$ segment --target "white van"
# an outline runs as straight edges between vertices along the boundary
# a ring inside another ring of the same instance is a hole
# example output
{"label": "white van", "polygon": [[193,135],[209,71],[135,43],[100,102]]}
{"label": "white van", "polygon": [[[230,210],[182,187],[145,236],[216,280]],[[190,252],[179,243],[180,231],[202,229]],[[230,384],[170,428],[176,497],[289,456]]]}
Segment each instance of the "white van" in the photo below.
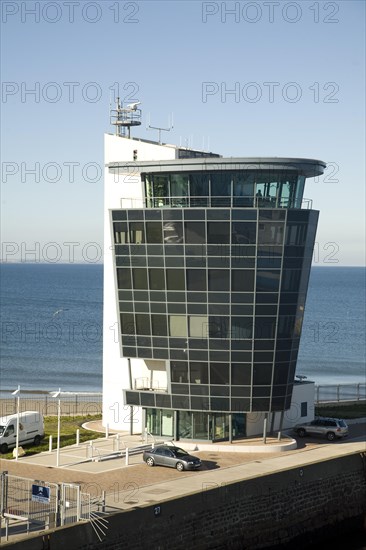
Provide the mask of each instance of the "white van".
{"label": "white van", "polygon": [[[39,445],[44,435],[44,422],[42,414],[36,411],[26,411],[19,414],[19,445],[26,444],[30,444]],[[9,449],[16,447],[17,421],[17,414],[13,414],[4,417],[0,417],[0,453],[7,453]]]}

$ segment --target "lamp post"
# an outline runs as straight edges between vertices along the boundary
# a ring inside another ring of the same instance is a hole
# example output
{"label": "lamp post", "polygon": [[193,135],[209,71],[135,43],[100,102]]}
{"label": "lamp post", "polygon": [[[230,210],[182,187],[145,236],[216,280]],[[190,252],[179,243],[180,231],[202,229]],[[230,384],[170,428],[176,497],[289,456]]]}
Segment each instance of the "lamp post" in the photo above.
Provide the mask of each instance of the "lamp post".
{"label": "lamp post", "polygon": [[17,396],[17,417],[16,438],[16,443],[15,456],[16,462],[18,459],[19,439],[19,434],[20,414],[20,385],[18,385],[18,389],[13,392],[12,391],[12,395]]}
{"label": "lamp post", "polygon": [[59,467],[60,459],[60,427],[61,407],[61,389],[59,388],[60,389],[56,392],[51,393],[52,398],[58,398],[58,416],[57,435],[57,445],[56,462],[56,466]]}

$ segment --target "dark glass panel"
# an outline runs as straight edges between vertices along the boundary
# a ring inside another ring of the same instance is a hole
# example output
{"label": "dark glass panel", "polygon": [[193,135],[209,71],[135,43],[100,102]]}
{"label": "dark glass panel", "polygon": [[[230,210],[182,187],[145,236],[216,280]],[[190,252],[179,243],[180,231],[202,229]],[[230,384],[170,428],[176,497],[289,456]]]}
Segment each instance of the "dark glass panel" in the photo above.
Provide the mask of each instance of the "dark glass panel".
{"label": "dark glass panel", "polygon": [[253,291],[254,287],[254,270],[246,270],[232,269],[232,291],[246,292],[247,291]]}
{"label": "dark glass panel", "polygon": [[152,324],[152,334],[155,336],[166,336],[167,334],[167,327],[166,316],[164,315],[157,315],[153,314],[152,316],[151,314]]}
{"label": "dark glass panel", "polygon": [[257,268],[267,268],[276,268],[280,269],[281,267],[281,259],[279,258],[270,258],[272,257],[267,258],[263,257],[264,258],[258,258],[257,261]]}
{"label": "dark glass panel", "polygon": [[155,405],[155,398],[154,393],[148,392],[140,392],[141,406],[149,406],[154,407]]}
{"label": "dark glass panel", "polygon": [[257,218],[257,211],[255,210],[251,211],[245,210],[234,210],[236,209],[232,210],[232,219],[235,220],[251,220],[255,221]]}
{"label": "dark glass panel", "polygon": [[230,409],[230,400],[228,399],[222,398],[212,397],[210,398],[211,406],[211,410],[214,411],[229,411]]}
{"label": "dark glass panel", "polygon": [[135,405],[139,406],[140,404],[140,396],[139,392],[132,392],[126,391],[126,403],[129,405]]}
{"label": "dark glass panel", "polygon": [[117,268],[117,274],[118,288],[123,290],[126,289],[130,289],[132,288],[131,277],[131,270],[128,268]]}
{"label": "dark glass panel", "polygon": [[170,352],[170,359],[183,360],[187,359],[187,351],[182,349],[176,350],[178,349],[171,349]]}
{"label": "dark glass panel", "polygon": [[177,303],[179,304],[173,303],[169,303],[168,301],[168,313],[179,314],[181,313],[184,314],[186,313],[186,305],[182,303]]}
{"label": "dark glass panel", "polygon": [[256,296],[256,302],[259,303],[266,303],[271,304],[273,303],[277,304],[278,300],[278,294],[270,293],[257,293]]}
{"label": "dark glass panel", "polygon": [[127,212],[124,210],[113,210],[112,213],[112,217],[113,221],[126,220],[127,218]]}
{"label": "dark glass panel", "polygon": [[124,357],[137,357],[137,351],[135,347],[127,347],[123,346],[123,353]]}
{"label": "dark glass panel", "polygon": [[192,396],[191,399],[191,408],[194,409],[202,411],[208,411],[209,409],[209,401],[208,397],[200,397]]}
{"label": "dark glass panel", "polygon": [[170,363],[171,373],[171,380],[172,382],[183,383],[188,383],[188,363],[183,361],[173,361]]}
{"label": "dark glass panel", "polygon": [[244,245],[249,244],[256,244],[256,223],[250,222],[232,222],[232,244],[242,244]]}
{"label": "dark glass panel", "polygon": [[171,409],[172,406],[171,401],[171,396],[169,395],[160,394],[156,394],[155,398],[156,400],[156,406],[162,408],[166,408]]}
{"label": "dark glass panel", "polygon": [[230,218],[230,210],[228,209],[211,209],[207,210],[207,219],[210,220],[229,220]]}
{"label": "dark glass panel", "polygon": [[189,395],[189,386],[188,384],[184,384],[178,383],[180,384],[172,384],[171,386],[171,390],[173,394],[185,395]]}
{"label": "dark glass panel", "polygon": [[286,395],[286,390],[287,386],[285,385],[274,385],[273,388],[273,397],[283,396]]}
{"label": "dark glass panel", "polygon": [[152,314],[153,313],[166,313],[166,304],[164,303],[151,303],[150,305]]}
{"label": "dark glass panel", "polygon": [[137,314],[135,315],[136,327],[136,333],[140,335],[146,335],[151,334],[150,323],[150,319],[149,315],[141,314]]}
{"label": "dark glass panel", "polygon": [[187,290],[192,291],[206,291],[206,269],[186,269],[187,283]]}
{"label": "dark glass panel", "polygon": [[232,340],[240,340],[245,339],[252,338],[253,325],[253,321],[252,317],[240,317],[232,316],[231,321],[231,336]]}
{"label": "dark glass panel", "polygon": [[152,244],[159,244],[163,242],[162,235],[162,227],[161,222],[146,222],[146,239],[147,243]]}
{"label": "dark glass panel", "polygon": [[174,208],[175,209],[165,209],[162,211],[164,220],[181,220],[182,218],[182,210]]}
{"label": "dark glass panel", "polygon": [[274,338],[276,333],[276,317],[255,317],[255,338]]}
{"label": "dark glass panel", "polygon": [[186,221],[193,220],[205,220],[205,210],[193,209],[185,209],[184,212],[184,218]]}
{"label": "dark glass panel", "polygon": [[208,367],[207,363],[203,362],[190,362],[189,366],[190,370],[190,381],[192,385],[192,383],[199,384],[207,384],[208,382]]}
{"label": "dark glass panel", "polygon": [[207,314],[207,304],[203,303],[188,303],[187,306],[187,310],[188,314],[204,315],[205,317]]}
{"label": "dark glass panel", "polygon": [[250,397],[251,393],[251,386],[232,386],[231,391],[231,393],[232,397]]}
{"label": "dark glass panel", "polygon": [[213,396],[229,396],[230,394],[230,390],[229,386],[221,385],[210,385],[210,395]]}
{"label": "dark glass panel", "polygon": [[282,245],[284,236],[284,224],[280,222],[258,222],[258,245]]}
{"label": "dark glass panel", "polygon": [[209,195],[209,184],[208,175],[203,173],[193,173],[189,175],[190,179],[190,194],[191,200],[190,202],[191,206],[207,206],[207,203]]}
{"label": "dark glass panel", "polygon": [[231,401],[231,410],[236,413],[241,412],[245,412],[250,411],[250,399],[238,398],[232,398]]}
{"label": "dark glass panel", "polygon": [[255,411],[260,411],[265,412],[269,411],[270,403],[270,399],[262,398],[254,398],[256,399],[252,399],[252,410]]}
{"label": "dark glass panel", "polygon": [[158,209],[155,210],[151,209],[147,209],[144,211],[145,215],[145,220],[153,220],[158,221],[156,220],[161,220],[161,213],[162,211]]}
{"label": "dark glass panel", "polygon": [[230,313],[228,304],[209,304],[209,313],[213,315],[229,315]]}
{"label": "dark glass panel", "polygon": [[189,356],[191,360],[203,361],[207,361],[208,357],[208,355],[207,351],[191,349],[190,352]]}
{"label": "dark glass panel", "polygon": [[144,214],[143,210],[136,209],[132,209],[127,211],[129,220],[143,220],[144,216]]}
{"label": "dark glass panel", "polygon": [[254,173],[247,171],[238,171],[233,173],[233,206],[249,207],[253,207],[254,195]]}
{"label": "dark glass panel", "polygon": [[230,317],[222,316],[209,316],[209,334],[210,338],[225,338],[223,339],[229,338],[230,334],[229,332],[230,322]]}
{"label": "dark glass panel", "polygon": [[253,303],[254,299],[254,295],[251,293],[238,293],[232,292],[231,295],[231,302],[234,303],[242,303],[249,304]]}
{"label": "dark glass panel", "polygon": [[263,363],[264,364],[254,364],[253,369],[253,385],[270,385],[272,382],[272,368],[273,368],[271,363],[267,364]]}
{"label": "dark glass panel", "polygon": [[267,220],[280,221],[285,220],[285,217],[286,211],[284,210],[264,209],[260,209],[259,212],[259,219],[262,220]]}
{"label": "dark glass panel", "polygon": [[206,242],[205,223],[203,222],[199,222],[187,221],[184,223],[185,233],[185,242],[189,244],[202,244]]}
{"label": "dark glass panel", "polygon": [[277,337],[280,338],[289,338],[293,337],[294,333],[295,320],[295,316],[280,316],[278,322],[278,328]]}
{"label": "dark glass panel", "polygon": [[[134,305],[135,309],[136,312],[141,313],[149,313],[149,303],[145,302],[135,302]],[[132,311],[132,309],[131,309],[127,311]],[[134,304],[129,304],[132,306]]]}
{"label": "dark glass panel", "polygon": [[210,384],[229,384],[229,363],[210,363]]}
{"label": "dark glass panel", "polygon": [[173,395],[172,398],[172,408],[175,409],[189,409],[190,407],[189,401],[189,397]]}
{"label": "dark glass panel", "polygon": [[210,174],[211,194],[211,206],[217,206],[222,207],[227,206],[231,206],[231,172],[221,171],[219,172]]}
{"label": "dark glass panel", "polygon": [[227,351],[223,351],[215,349],[210,349],[209,354],[210,361],[221,362],[225,361],[229,362],[230,360],[230,353],[227,349]]}
{"label": "dark glass panel", "polygon": [[248,351],[231,351],[231,361],[236,362],[246,362],[251,361],[252,357],[252,353]]}
{"label": "dark glass panel", "polygon": [[271,393],[271,386],[253,386],[253,392],[252,396],[255,397],[270,397]]}
{"label": "dark glass panel", "polygon": [[153,354],[154,358],[159,359],[168,359],[169,357],[168,350],[166,349],[153,349]]}
{"label": "dark glass panel", "polygon": [[246,386],[250,386],[252,377],[251,372],[251,365],[243,363],[231,363],[231,384],[233,385]]}
{"label": "dark glass panel", "polygon": [[281,271],[268,269],[265,271],[258,270],[256,280],[256,287],[257,291],[262,292],[260,291],[267,292],[276,292],[279,290],[280,272]]}
{"label": "dark glass panel", "polygon": [[190,391],[191,395],[208,395],[209,391],[209,387],[208,385],[190,384]]}
{"label": "dark glass panel", "polygon": [[147,290],[148,286],[147,281],[147,270],[145,269],[141,269],[135,268],[132,270],[133,274],[133,283],[134,289]]}
{"label": "dark glass panel", "polygon": [[210,244],[230,244],[230,222],[207,222],[207,242]]}
{"label": "dark glass panel", "polygon": [[222,269],[221,270],[213,269],[208,269],[208,287],[209,291],[230,291],[230,271]]}
{"label": "dark glass panel", "polygon": [[149,278],[150,290],[164,290],[165,286],[164,269],[149,269]]}
{"label": "dark glass panel", "polygon": [[183,229],[182,222],[174,221],[164,221],[163,226],[164,244],[168,244],[183,243]]}
{"label": "dark glass panel", "polygon": [[167,282],[167,289],[170,290],[185,290],[185,274],[184,269],[168,269],[166,270]]}
{"label": "dark glass panel", "polygon": [[281,411],[285,409],[285,398],[283,397],[274,397],[276,398],[272,398],[271,410],[274,411]]}
{"label": "dark glass panel", "polygon": [[144,224],[141,220],[141,222],[130,222],[129,225],[129,242],[133,243],[134,244],[142,244],[146,242],[145,239],[145,229]]}
{"label": "dark glass panel", "polygon": [[121,321],[121,327],[122,333],[127,335],[131,335],[135,334],[135,329],[134,316],[131,314],[124,313],[120,315]]}
{"label": "dark glass panel", "polygon": [[273,351],[255,351],[254,354],[254,362],[262,363],[271,362],[273,361]]}
{"label": "dark glass panel", "polygon": [[241,316],[252,316],[253,314],[253,305],[240,304],[240,305],[233,304],[231,307],[231,313],[232,315]]}
{"label": "dark glass panel", "polygon": [[287,382],[289,371],[289,365],[287,364],[276,364],[274,368],[274,377],[273,384],[275,385],[282,384],[286,384]]}

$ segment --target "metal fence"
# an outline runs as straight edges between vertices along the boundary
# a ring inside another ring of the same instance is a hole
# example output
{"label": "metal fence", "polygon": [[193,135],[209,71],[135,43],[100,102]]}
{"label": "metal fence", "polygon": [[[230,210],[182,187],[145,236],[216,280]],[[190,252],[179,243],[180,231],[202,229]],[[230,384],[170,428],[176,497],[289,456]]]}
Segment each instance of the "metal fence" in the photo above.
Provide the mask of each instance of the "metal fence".
{"label": "metal fence", "polygon": [[2,472],[0,476],[1,491],[0,496],[0,504],[1,520],[5,522],[5,530],[0,529],[0,544],[3,536],[7,542],[14,535],[27,535],[32,531],[48,529],[82,521],[90,521],[95,533],[101,541],[108,527],[108,521],[105,517],[106,513],[105,496],[93,497],[88,493],[83,493],[79,484],[67,483],[53,483],[25,478]]}
{"label": "metal fence", "polygon": [[366,383],[359,383],[355,384],[348,384],[326,385],[315,385],[315,403],[334,402],[340,402],[355,401],[366,400]]}
{"label": "metal fence", "polygon": [[[71,392],[60,396],[61,410],[61,415],[66,416],[84,416],[98,414],[102,413],[102,393],[76,393]],[[58,399],[53,398],[50,394],[35,394],[26,394],[21,397],[20,402],[20,412],[32,410],[39,412],[46,416],[58,415]],[[0,400],[0,417],[6,416],[12,414],[16,414],[17,410],[17,398],[5,397]]]}

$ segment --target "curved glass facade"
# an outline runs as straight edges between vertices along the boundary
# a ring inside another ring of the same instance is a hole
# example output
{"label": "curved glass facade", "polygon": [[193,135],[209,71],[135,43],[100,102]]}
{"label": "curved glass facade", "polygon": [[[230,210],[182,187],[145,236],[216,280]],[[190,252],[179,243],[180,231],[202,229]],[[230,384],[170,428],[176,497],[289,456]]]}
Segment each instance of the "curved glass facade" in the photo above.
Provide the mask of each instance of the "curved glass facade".
{"label": "curved glass facade", "polygon": [[209,171],[149,173],[145,174],[146,196],[148,208],[173,207],[218,207],[301,208],[305,178],[296,171],[254,170],[214,170]]}

